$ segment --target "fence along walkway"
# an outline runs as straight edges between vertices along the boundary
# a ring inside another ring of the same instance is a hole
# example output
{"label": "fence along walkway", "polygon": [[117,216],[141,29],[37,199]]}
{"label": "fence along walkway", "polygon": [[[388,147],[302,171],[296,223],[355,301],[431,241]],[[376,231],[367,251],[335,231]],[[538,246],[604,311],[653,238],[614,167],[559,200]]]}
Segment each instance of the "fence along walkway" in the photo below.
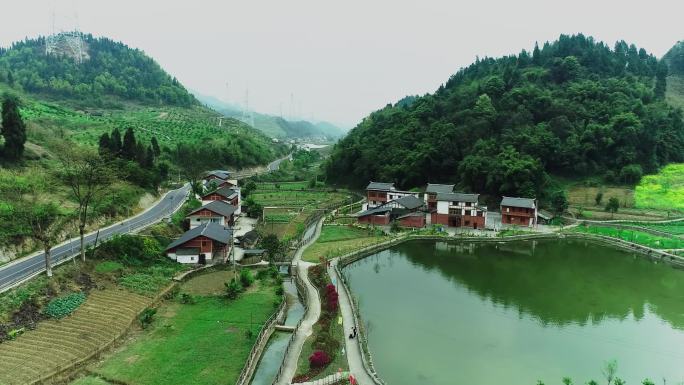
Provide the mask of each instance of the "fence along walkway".
{"label": "fence along walkway", "polygon": [[311,334],[313,325],[317,322],[321,312],[320,300],[318,292],[308,279],[308,269],[312,264],[301,261],[301,257],[305,249],[315,242],[321,231],[323,220],[321,219],[318,223],[314,236],[306,243],[299,248],[293,260],[293,264],[296,264],[296,282],[298,289],[304,298],[306,309],[305,314],[299,322],[289,341],[283,361],[273,384],[289,385],[297,370],[297,363],[304,343]]}

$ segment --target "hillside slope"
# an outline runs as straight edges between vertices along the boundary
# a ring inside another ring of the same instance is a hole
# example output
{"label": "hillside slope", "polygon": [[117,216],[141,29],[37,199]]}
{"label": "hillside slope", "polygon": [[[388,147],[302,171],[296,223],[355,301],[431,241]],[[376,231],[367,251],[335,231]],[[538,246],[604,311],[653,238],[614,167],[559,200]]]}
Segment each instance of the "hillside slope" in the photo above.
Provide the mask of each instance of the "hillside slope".
{"label": "hillside slope", "polygon": [[[108,164],[114,177],[113,184],[92,204],[87,228],[92,229],[133,214],[153,202],[161,187],[168,188],[181,177],[189,178],[189,165],[199,171],[219,168],[232,170],[265,164],[288,151],[286,146],[273,143],[272,139],[242,122],[224,116],[198,103],[185,89],[142,53],[106,39],[89,40],[88,58],[79,63],[71,56],[45,56],[45,51],[40,49],[40,39],[17,44],[0,54],[0,95],[11,94],[19,98],[19,113],[26,125],[27,140],[22,158],[18,160],[3,159],[4,142],[0,136],[0,263],[37,249],[24,212],[33,198],[42,203],[56,203],[68,216],[78,207],[70,189],[59,176],[64,166],[61,161],[64,153],[88,151]],[[56,79],[77,79],[86,92],[82,94],[59,91],[51,86],[61,83]],[[119,86],[111,89],[99,87],[100,79],[87,75],[91,71],[100,71],[120,80]],[[24,79],[52,79],[46,88],[35,87]],[[69,223],[61,237],[73,236],[76,227]],[[101,50],[98,44],[117,49]],[[145,90],[140,94],[127,87]],[[112,147],[120,148],[118,152],[108,151]],[[166,94],[165,87],[174,91]],[[179,97],[169,99],[169,94]]]}
{"label": "hillside slope", "polygon": [[428,182],[457,182],[462,189],[491,194],[538,196],[544,192],[549,174],[570,176],[599,175],[608,180],[632,181],[644,172],[652,172],[666,163],[684,161],[684,129],[681,112],[664,103],[663,64],[643,50],[620,41],[613,49],[586,36],[566,36],[533,51],[496,59],[488,58],[476,62],[453,76],[433,94],[409,99],[371,114],[338,143],[325,166],[329,181],[362,187],[369,180],[397,182],[401,187],[408,188]]}
{"label": "hillside slope", "polygon": [[[253,112],[254,123],[254,127],[270,137],[280,139],[310,139],[326,141],[332,141],[338,139],[345,135],[345,130],[331,123],[323,121],[319,122],[312,122],[304,120],[289,120],[276,116]],[[239,107],[225,103],[213,97],[197,94],[195,94],[200,101],[224,115],[238,119],[242,118],[243,112]]]}

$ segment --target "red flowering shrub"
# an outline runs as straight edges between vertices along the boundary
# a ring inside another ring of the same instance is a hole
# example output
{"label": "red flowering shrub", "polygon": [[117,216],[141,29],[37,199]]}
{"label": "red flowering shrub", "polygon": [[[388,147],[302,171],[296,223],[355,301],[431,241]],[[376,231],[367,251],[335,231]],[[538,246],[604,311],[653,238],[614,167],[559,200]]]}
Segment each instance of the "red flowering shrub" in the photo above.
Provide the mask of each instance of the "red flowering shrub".
{"label": "red flowering shrub", "polygon": [[334,285],[328,284],[325,289],[325,295],[327,302],[327,310],[333,313],[337,311],[339,303],[338,294]]}
{"label": "red flowering shrub", "polygon": [[326,352],[319,350],[315,350],[309,358],[310,366],[312,368],[321,368],[326,366],[331,361],[329,356]]}

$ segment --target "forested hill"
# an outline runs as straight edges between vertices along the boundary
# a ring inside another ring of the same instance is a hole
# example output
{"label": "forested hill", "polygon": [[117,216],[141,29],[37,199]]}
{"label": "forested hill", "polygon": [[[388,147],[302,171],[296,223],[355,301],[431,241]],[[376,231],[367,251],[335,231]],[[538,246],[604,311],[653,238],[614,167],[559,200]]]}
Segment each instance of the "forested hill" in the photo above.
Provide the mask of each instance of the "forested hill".
{"label": "forested hill", "polygon": [[64,41],[57,39],[55,54],[46,55],[45,37],[14,43],[9,49],[0,49],[0,82],[8,83],[13,87],[19,86],[28,92],[40,94],[62,100],[66,98],[77,100],[83,106],[108,106],[117,101],[133,101],[145,104],[160,105],[190,106],[197,103],[195,99],[176,79],[171,77],[152,59],[139,50],[131,48],[122,43],[105,38],[97,38],[84,33],[82,54],[80,62],[72,47]]}
{"label": "forested hill", "polygon": [[599,175],[610,181],[620,178],[629,182],[643,172],[650,172],[667,163],[684,161],[684,130],[681,112],[664,102],[667,66],[645,51],[624,42],[617,43],[613,49],[586,36],[562,36],[558,40],[519,54],[496,59],[486,58],[460,70],[433,94],[404,100],[401,104],[389,105],[366,118],[337,144],[326,165],[326,173],[329,181],[362,187],[370,180],[394,182],[405,189],[429,182],[457,182],[464,189],[483,193],[532,196],[543,194],[549,174],[574,176]]}

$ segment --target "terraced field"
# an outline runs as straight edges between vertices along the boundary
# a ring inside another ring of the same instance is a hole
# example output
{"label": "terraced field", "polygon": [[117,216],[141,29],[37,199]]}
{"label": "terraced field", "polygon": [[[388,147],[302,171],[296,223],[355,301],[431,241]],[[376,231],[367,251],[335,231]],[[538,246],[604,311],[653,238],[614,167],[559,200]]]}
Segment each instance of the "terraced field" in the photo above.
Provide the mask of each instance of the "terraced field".
{"label": "terraced field", "polygon": [[0,385],[19,385],[34,381],[57,370],[62,369],[87,358],[105,345],[118,338],[121,333],[125,331],[140,311],[150,304],[151,299],[122,290],[107,289],[92,291],[85,303],[70,316],[61,320],[52,320],[39,323],[36,330],[26,332],[15,340],[0,344]]}

